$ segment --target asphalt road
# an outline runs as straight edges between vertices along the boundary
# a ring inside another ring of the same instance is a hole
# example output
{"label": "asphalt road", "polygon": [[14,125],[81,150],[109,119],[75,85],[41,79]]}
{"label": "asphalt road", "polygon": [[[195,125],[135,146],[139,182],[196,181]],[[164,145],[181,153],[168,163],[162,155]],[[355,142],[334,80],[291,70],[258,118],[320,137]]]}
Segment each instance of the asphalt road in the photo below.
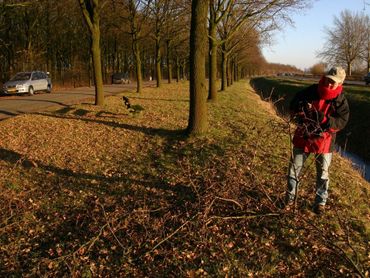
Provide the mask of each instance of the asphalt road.
{"label": "asphalt road", "polygon": [[[54,91],[50,94],[44,93],[36,94],[32,96],[24,95],[0,96],[0,120],[22,114],[36,112],[44,112],[51,108],[56,108],[56,109],[65,107],[69,105],[84,102],[94,103],[95,95],[94,87],[81,87],[77,88]],[[113,85],[104,85],[105,96],[118,94],[125,90],[136,90],[136,83],[129,83],[131,84]],[[345,84],[360,85],[366,86],[363,81],[347,81],[346,79]],[[155,81],[144,82],[144,86],[151,86],[155,85]],[[301,77],[296,79],[302,79]]]}
{"label": "asphalt road", "polygon": [[[0,120],[2,120],[14,116],[27,113],[38,112],[43,112],[48,110],[51,108],[56,108],[56,109],[65,107],[69,105],[83,102],[94,103],[95,95],[95,91],[94,87],[79,87],[79,88],[59,90],[60,91],[53,91],[51,94],[43,93],[36,94],[32,96],[24,95],[0,96]],[[118,94],[126,90],[136,90],[136,83],[129,83],[131,84],[113,85],[105,85],[104,88],[105,96]],[[149,86],[153,83],[145,82],[143,86]]]}

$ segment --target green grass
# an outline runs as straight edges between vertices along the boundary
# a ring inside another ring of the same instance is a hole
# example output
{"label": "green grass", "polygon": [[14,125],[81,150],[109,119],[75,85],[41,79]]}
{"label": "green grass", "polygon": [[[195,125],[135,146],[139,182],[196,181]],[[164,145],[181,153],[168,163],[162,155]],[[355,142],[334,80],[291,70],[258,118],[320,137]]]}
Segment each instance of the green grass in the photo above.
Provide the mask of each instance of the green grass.
{"label": "green grass", "polygon": [[332,187],[327,213],[322,218],[312,214],[310,205],[313,200],[314,174],[312,167],[306,171],[295,212],[285,213],[280,207],[286,184],[286,171],[290,149],[289,127],[285,121],[275,115],[275,111],[269,103],[261,101],[246,81],[235,84],[225,92],[219,93],[219,102],[209,104],[210,132],[200,137],[187,137],[181,132],[186,128],[189,108],[187,83],[167,85],[162,89],[146,88],[142,94],[124,92],[132,104],[142,108],[135,114],[124,108],[120,97],[107,97],[104,107],[83,104],[50,113],[23,115],[0,122],[0,277],[34,276],[57,277],[63,276],[106,277],[186,277],[203,276],[268,277],[364,275],[369,267],[369,185],[351,167],[349,162],[335,155],[332,171]]}

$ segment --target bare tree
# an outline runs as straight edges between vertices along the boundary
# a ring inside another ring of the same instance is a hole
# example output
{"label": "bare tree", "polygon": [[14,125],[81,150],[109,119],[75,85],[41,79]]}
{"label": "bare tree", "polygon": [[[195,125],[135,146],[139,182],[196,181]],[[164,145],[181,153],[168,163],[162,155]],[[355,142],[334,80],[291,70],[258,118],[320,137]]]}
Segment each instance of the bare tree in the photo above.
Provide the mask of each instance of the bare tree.
{"label": "bare tree", "polygon": [[172,42],[172,54],[174,58],[176,69],[176,80],[178,83],[181,79],[185,79],[186,73],[186,65],[188,64],[189,58],[189,35],[190,31],[185,33],[181,33],[177,36],[175,38]]}
{"label": "bare tree", "polygon": [[[171,0],[151,0],[149,4],[150,9],[150,13],[152,21],[153,30],[150,34],[155,42],[155,50],[156,72],[157,87],[161,87],[162,81],[162,61],[163,45],[164,39],[166,42],[166,50],[169,52],[167,56],[168,58],[171,51],[171,43],[172,39],[171,32],[173,35],[175,31],[174,29],[175,25],[172,24],[174,19],[180,19],[179,15],[181,14],[182,10],[180,5],[181,1]],[[167,64],[169,79],[170,81],[171,75],[170,71],[172,64],[171,59],[167,59]]]}
{"label": "bare tree", "polygon": [[[50,71],[54,84],[65,86],[91,85],[95,76],[92,70],[98,66],[92,56],[92,43],[98,45],[92,35],[95,27],[94,13],[98,12],[100,35],[99,40],[100,50],[101,68],[97,72],[102,71],[102,82],[107,82],[110,73],[120,71],[129,72],[130,76],[137,79],[137,92],[141,91],[144,74],[154,76],[156,65],[167,69],[169,83],[172,78],[172,68],[175,64],[177,80],[188,78],[189,68],[189,46],[188,42],[192,1],[186,0],[66,0],[40,0],[36,1],[18,0],[0,1],[0,81],[4,81],[17,71],[37,69]],[[214,8],[210,10],[209,33],[204,36],[210,39],[209,45],[219,49],[223,42],[219,33],[214,34],[214,28],[219,28],[221,20],[227,16],[231,18],[226,43],[226,51],[233,49],[229,54],[229,77],[229,83],[233,81],[244,68],[251,72],[254,65],[261,68],[257,60],[246,56],[242,49],[254,43],[248,35],[244,40],[250,40],[250,43],[240,42],[233,48],[234,43],[244,35],[233,28],[238,29],[257,21],[271,24],[275,28],[278,19],[288,15],[297,2],[302,3],[310,0],[265,0],[253,1],[231,0],[212,0],[212,4],[208,1],[209,6]],[[210,65],[216,65],[221,52],[217,53],[212,48],[209,73],[210,77],[209,87],[216,88],[217,69]],[[87,29],[81,22],[81,3],[87,7]],[[148,13],[149,7],[154,8],[156,3],[159,11],[155,16],[153,8],[150,17]],[[246,15],[248,24],[237,25],[237,22],[243,22]],[[153,28],[157,17],[159,21],[158,28]],[[247,66],[247,61],[253,61],[253,65]],[[95,83],[100,87],[99,77]],[[257,31],[261,33],[262,28],[258,26]],[[157,47],[157,55],[155,51],[155,45],[158,40]],[[155,34],[160,34],[154,41]],[[103,3],[107,3],[102,10]],[[166,60],[162,59],[166,54]],[[157,72],[162,73],[160,68]]]}
{"label": "bare tree", "polygon": [[129,28],[132,41],[132,51],[134,56],[135,62],[136,73],[137,87],[137,93],[141,93],[143,85],[142,70],[141,51],[141,47],[140,43],[144,36],[143,33],[144,17],[145,19],[147,5],[146,1],[138,0],[123,0],[124,6],[127,11],[127,15],[125,18],[130,26]]}
{"label": "bare tree", "polygon": [[226,0],[217,1],[213,0],[208,1],[210,5],[209,18],[209,49],[210,47],[209,56],[209,90],[208,99],[211,101],[217,101],[217,89],[216,85],[217,77],[217,67],[218,47],[222,42],[218,39],[217,32],[217,27],[220,22],[230,11],[230,9],[234,1]]}
{"label": "bare tree", "polygon": [[[91,55],[91,38],[90,31],[81,22],[81,10],[79,1],[73,0],[44,0],[32,1],[8,0],[0,2],[0,77],[1,81],[8,79],[14,72],[35,69],[49,71],[53,79],[53,83],[68,86],[72,83],[76,86],[90,84],[93,77]],[[100,14],[102,66],[106,74],[109,69],[110,58],[117,57],[116,52],[121,50],[126,51],[129,40],[122,35],[118,36],[117,47],[112,47],[112,32],[112,28],[109,24],[113,23],[118,25],[117,18],[111,17],[112,13],[104,7]],[[116,9],[115,13],[120,14],[123,9]],[[113,3],[118,1],[108,1],[108,4]],[[132,61],[131,57],[126,61]]]}
{"label": "bare tree", "polygon": [[[165,23],[165,28],[164,39],[166,43],[166,49],[167,59],[166,59],[168,79],[168,83],[171,83],[173,77],[172,73],[173,69],[173,64],[175,61],[176,70],[179,70],[178,64],[180,60],[179,54],[179,49],[181,45],[184,46],[184,42],[188,41],[190,29],[189,27],[190,23],[190,17],[188,11],[190,10],[188,7],[187,2],[181,3],[185,0],[172,0],[171,5],[171,12],[168,18]],[[188,44],[185,44],[187,50],[188,52]],[[177,74],[177,80],[179,80],[179,74]]]}
{"label": "bare tree", "polygon": [[[214,65],[216,59],[212,51],[220,44],[223,62],[221,90],[224,90],[226,86],[226,74],[229,52],[234,46],[229,42],[237,33],[240,28],[245,24],[260,32],[264,32],[280,28],[282,22],[291,22],[290,16],[292,11],[303,9],[310,3],[310,0],[263,0],[255,1],[233,0],[219,0],[216,2],[211,0],[211,4],[210,19],[209,31],[211,50],[212,56],[210,60],[210,79],[213,79],[215,75],[214,70],[217,69]],[[215,89],[210,84],[209,97],[210,101],[215,95]],[[219,29],[218,35],[214,33],[214,27]]]}
{"label": "bare tree", "polygon": [[242,69],[250,62],[253,60],[256,61],[255,58],[259,56],[260,52],[261,36],[259,32],[245,24],[239,31],[237,35],[230,41],[234,46],[234,47],[230,54],[230,67],[229,71],[231,75],[229,82],[238,81],[240,77]]}
{"label": "bare tree", "polygon": [[102,77],[101,53],[100,44],[100,12],[106,1],[99,4],[99,0],[79,0],[81,11],[86,24],[87,24],[90,33],[91,39],[91,52],[93,63],[94,74],[95,88],[95,105],[103,105],[104,103],[103,78]]}
{"label": "bare tree", "polygon": [[360,59],[363,48],[366,33],[364,29],[364,18],[359,14],[352,13],[347,10],[341,12],[340,17],[334,17],[334,26],[331,28],[326,28],[327,39],[323,49],[317,53],[317,56],[328,62],[328,63],[345,65],[347,68],[347,74],[351,77],[353,63]]}
{"label": "bare tree", "polygon": [[361,55],[362,58],[365,62],[367,66],[366,68],[368,73],[369,71],[370,73],[370,17],[366,15],[366,16],[363,17],[363,21],[364,35],[363,49]]}
{"label": "bare tree", "polygon": [[187,130],[187,134],[200,134],[205,132],[208,128],[207,111],[207,97],[205,71],[205,62],[207,47],[207,24],[208,2],[207,0],[192,0],[192,7],[190,41],[190,60],[189,58],[190,66],[190,108],[188,125]]}
{"label": "bare tree", "polygon": [[161,46],[163,35],[164,28],[169,9],[168,4],[169,6],[169,0],[152,0],[150,6],[150,14],[152,18],[153,23],[153,27],[152,36],[155,42],[155,62],[157,87],[161,87],[162,81],[162,70],[161,65],[162,59]]}
{"label": "bare tree", "polygon": [[315,75],[321,75],[325,73],[327,65],[324,63],[318,63],[314,65],[310,68],[310,72]]}

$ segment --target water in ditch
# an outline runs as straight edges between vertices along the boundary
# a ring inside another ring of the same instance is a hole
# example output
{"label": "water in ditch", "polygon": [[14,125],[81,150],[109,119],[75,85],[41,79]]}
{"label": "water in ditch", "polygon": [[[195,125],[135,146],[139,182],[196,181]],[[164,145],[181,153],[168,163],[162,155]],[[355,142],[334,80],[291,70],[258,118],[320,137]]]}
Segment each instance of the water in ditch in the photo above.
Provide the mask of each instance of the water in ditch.
{"label": "water in ditch", "polygon": [[338,153],[342,156],[349,159],[352,163],[352,166],[361,173],[361,174],[366,180],[370,182],[370,163],[367,162],[362,159],[362,158],[355,154],[344,150],[340,147],[338,145],[337,149]]}

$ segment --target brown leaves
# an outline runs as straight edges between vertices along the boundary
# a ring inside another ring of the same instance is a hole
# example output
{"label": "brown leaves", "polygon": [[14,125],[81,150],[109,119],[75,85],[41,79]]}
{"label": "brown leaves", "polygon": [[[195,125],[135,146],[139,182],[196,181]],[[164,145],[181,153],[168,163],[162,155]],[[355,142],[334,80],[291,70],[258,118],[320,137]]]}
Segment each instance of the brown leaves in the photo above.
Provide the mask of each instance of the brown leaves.
{"label": "brown leaves", "polygon": [[[351,274],[350,264],[340,261],[345,267],[337,267],[338,257],[323,246],[309,226],[300,220],[304,217],[313,217],[303,211],[299,216],[281,214],[276,204],[285,188],[284,170],[286,166],[284,137],[279,135],[279,125],[270,125],[270,113],[256,106],[255,97],[245,93],[246,82],[220,97],[220,103],[210,106],[211,120],[211,132],[202,138],[187,138],[174,131],[186,128],[188,109],[188,87],[174,84],[162,90],[150,88],[141,95],[133,94],[129,97],[133,104],[145,108],[136,116],[125,114],[119,97],[107,98],[105,108],[86,105],[72,106],[68,113],[56,113],[20,116],[0,122],[0,246],[1,274],[8,276],[91,276],[95,277],[192,276],[264,277],[273,276],[312,275],[312,267],[319,267],[323,260],[327,266],[325,274]],[[324,235],[333,236],[329,220],[322,223]],[[361,235],[355,232],[361,244]]]}

